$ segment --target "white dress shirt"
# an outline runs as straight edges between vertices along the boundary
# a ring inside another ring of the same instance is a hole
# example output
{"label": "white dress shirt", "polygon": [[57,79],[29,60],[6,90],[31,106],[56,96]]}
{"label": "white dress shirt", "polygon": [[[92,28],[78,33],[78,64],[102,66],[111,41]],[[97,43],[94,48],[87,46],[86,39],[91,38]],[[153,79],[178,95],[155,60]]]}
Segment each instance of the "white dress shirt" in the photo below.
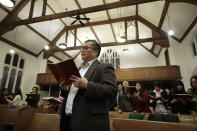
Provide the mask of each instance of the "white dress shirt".
{"label": "white dress shirt", "polygon": [[[72,110],[73,104],[74,99],[78,90],[78,88],[77,88],[72,84],[70,89],[69,92],[67,99],[65,110],[65,114],[72,114]],[[85,64],[87,65],[83,65],[82,63],[81,68],[79,72],[82,78],[83,77],[84,77],[89,68],[96,59],[95,59],[93,60],[92,60],[87,63]]]}

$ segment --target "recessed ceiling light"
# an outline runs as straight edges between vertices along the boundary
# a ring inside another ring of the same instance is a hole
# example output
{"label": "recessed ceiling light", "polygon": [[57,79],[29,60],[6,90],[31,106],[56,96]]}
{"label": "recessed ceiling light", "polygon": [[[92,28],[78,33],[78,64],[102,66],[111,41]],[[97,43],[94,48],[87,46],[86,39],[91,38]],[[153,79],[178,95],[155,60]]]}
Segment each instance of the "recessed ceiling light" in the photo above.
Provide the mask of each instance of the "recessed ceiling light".
{"label": "recessed ceiling light", "polygon": [[10,54],[14,54],[15,52],[15,51],[11,49],[10,52]]}

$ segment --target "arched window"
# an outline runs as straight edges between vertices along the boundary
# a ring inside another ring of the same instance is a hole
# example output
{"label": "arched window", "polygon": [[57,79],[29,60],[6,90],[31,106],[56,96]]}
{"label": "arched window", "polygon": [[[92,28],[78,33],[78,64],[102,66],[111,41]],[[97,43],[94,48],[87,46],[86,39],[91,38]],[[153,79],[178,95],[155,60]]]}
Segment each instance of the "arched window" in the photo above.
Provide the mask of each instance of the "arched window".
{"label": "arched window", "polygon": [[14,54],[14,56],[11,54],[7,54],[5,58],[4,64],[2,81],[0,85],[0,89],[4,88],[8,88],[9,92],[11,93],[15,93],[15,91],[21,88],[22,77],[24,69],[24,66],[25,62],[23,58],[17,54]]}
{"label": "arched window", "polygon": [[8,89],[11,94],[12,92],[12,91],[14,83],[16,73],[16,69],[12,69],[11,72],[9,81],[8,85]]}
{"label": "arched window", "polygon": [[23,69],[24,65],[24,60],[22,58],[20,61],[19,68]]}
{"label": "arched window", "polygon": [[11,59],[11,55],[9,54],[7,54],[5,60],[5,64],[9,64],[10,66]]}
{"label": "arched window", "polygon": [[16,54],[15,53],[12,65],[13,66],[17,67],[19,56]]}
{"label": "arched window", "polygon": [[9,71],[9,67],[6,67],[5,65],[3,72],[3,79],[2,80],[1,89],[6,87],[6,83],[8,76]]}
{"label": "arched window", "polygon": [[109,49],[107,49],[106,52],[104,52],[101,56],[100,61],[106,63],[111,63],[115,69],[121,68],[120,67],[120,59],[118,54],[115,50]]}

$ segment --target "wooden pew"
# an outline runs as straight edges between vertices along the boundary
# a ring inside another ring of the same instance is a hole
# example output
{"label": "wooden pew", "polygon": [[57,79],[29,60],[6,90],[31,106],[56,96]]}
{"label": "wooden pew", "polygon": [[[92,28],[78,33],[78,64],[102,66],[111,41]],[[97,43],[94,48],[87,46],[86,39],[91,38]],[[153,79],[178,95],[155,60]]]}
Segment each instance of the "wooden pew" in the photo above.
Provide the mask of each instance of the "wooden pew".
{"label": "wooden pew", "polygon": [[142,120],[133,120],[123,119],[114,118],[110,119],[110,131],[146,131],[144,130],[149,131],[196,131],[197,129],[197,125],[195,124],[176,123],[162,122],[157,122]]}
{"label": "wooden pew", "polygon": [[0,131],[3,130],[4,130],[5,127],[3,126],[8,125],[8,126],[11,125],[14,127],[14,131],[20,131],[27,130],[29,126],[32,121],[32,119],[34,115],[34,110],[33,108],[28,106],[19,108],[17,109],[8,109],[8,107],[6,106],[1,106],[0,109]]}
{"label": "wooden pew", "polygon": [[60,116],[56,114],[47,114],[39,113],[35,113],[35,117],[34,117],[32,122],[30,126],[29,127],[28,131],[59,131]]}

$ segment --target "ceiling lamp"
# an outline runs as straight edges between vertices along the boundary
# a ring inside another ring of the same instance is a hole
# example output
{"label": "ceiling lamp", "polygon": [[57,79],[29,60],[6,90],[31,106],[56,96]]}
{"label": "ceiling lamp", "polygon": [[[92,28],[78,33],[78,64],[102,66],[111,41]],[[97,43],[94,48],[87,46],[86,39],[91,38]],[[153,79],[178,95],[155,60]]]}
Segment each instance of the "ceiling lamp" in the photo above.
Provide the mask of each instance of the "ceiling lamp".
{"label": "ceiling lamp", "polygon": [[10,8],[14,7],[15,3],[15,1],[13,0],[0,0],[0,3],[5,6]]}
{"label": "ceiling lamp", "polygon": [[44,47],[45,50],[49,50],[49,46],[47,45],[45,46]]}
{"label": "ceiling lamp", "polygon": [[126,42],[126,40],[125,36],[119,36],[117,39],[118,42],[121,43]]}
{"label": "ceiling lamp", "polygon": [[59,48],[64,49],[68,48],[67,47],[67,45],[64,41],[64,43],[60,43],[59,46]]}
{"label": "ceiling lamp", "polygon": [[171,36],[175,33],[174,32],[173,30],[169,30],[168,33],[169,36]]}

